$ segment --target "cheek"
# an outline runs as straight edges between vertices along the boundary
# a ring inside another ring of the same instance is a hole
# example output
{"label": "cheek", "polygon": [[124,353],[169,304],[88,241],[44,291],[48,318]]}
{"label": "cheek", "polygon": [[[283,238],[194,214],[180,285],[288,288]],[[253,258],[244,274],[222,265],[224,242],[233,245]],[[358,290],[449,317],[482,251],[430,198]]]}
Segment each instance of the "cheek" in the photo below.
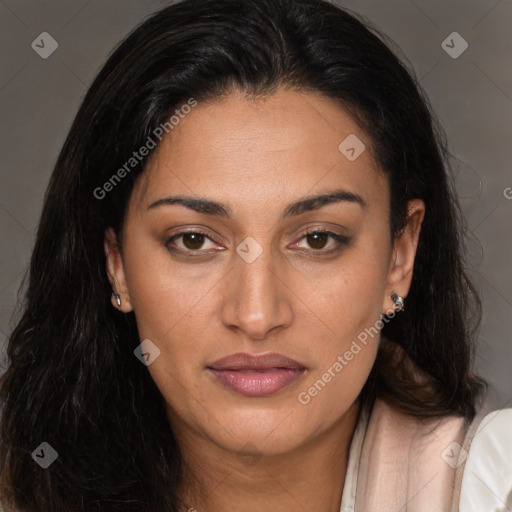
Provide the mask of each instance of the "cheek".
{"label": "cheek", "polygon": [[[374,363],[380,340],[379,322],[381,301],[375,299],[376,290],[367,290],[364,280],[346,278],[341,280],[344,289],[332,290],[323,298],[325,306],[320,313],[328,326],[326,334],[318,338],[317,353],[317,363],[299,391],[297,398],[304,410],[300,415],[304,422],[304,427],[314,432],[320,432],[334,422],[353,404],[363,387]],[[345,286],[357,292],[347,292]]]}
{"label": "cheek", "polygon": [[325,268],[319,267],[306,278],[309,284],[308,289],[307,301],[322,319],[330,332],[335,339],[347,341],[355,337],[363,330],[376,322],[380,317],[383,296],[386,290],[390,249],[384,239],[366,237],[357,242],[356,246],[347,252],[326,272]]}
{"label": "cheek", "polygon": [[204,309],[211,295],[216,293],[216,286],[222,286],[221,278],[224,273],[215,272],[212,268],[199,265],[186,265],[173,262],[165,250],[160,247],[150,251],[132,250],[125,258],[126,279],[132,305],[136,315],[138,329],[141,338],[159,339],[163,342],[185,331],[187,335],[183,337],[183,341],[193,343],[200,339],[198,335],[204,330],[204,326],[200,325],[197,317]]}
{"label": "cheek", "polygon": [[352,405],[360,393],[368,377],[374,362],[378,345],[377,340],[373,343],[365,344],[355,341],[332,355],[324,367],[317,372],[313,373],[299,392],[297,398],[304,411],[300,414],[305,423],[313,430],[317,429],[320,431],[332,424]]}
{"label": "cheek", "polygon": [[351,251],[347,251],[346,256],[327,274],[320,270],[315,280],[311,279],[310,283],[316,283],[308,291],[308,301],[315,310],[315,315],[322,320],[324,335],[318,337],[318,362],[302,391],[304,392],[302,403],[307,402],[311,404],[310,410],[323,409],[328,417],[333,417],[355,400],[366,380],[375,360],[380,338],[382,297],[385,292],[387,280],[388,250],[385,239],[376,235],[373,239],[367,238]]}

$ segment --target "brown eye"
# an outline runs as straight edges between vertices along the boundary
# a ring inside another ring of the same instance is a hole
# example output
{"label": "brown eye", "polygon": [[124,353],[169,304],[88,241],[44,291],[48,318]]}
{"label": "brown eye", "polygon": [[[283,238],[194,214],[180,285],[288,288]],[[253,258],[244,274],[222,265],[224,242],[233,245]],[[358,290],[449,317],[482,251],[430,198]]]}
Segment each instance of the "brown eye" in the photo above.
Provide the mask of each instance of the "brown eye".
{"label": "brown eye", "polygon": [[325,232],[317,231],[316,232],[308,233],[306,236],[309,245],[314,249],[323,249],[325,246],[330,236]]}
{"label": "brown eye", "polygon": [[[298,247],[302,249],[311,249],[311,252],[317,252],[321,254],[327,254],[341,250],[343,246],[347,246],[350,242],[350,238],[324,229],[315,229],[313,230],[307,231],[305,235],[301,237],[300,244],[304,241],[307,243],[308,247]],[[328,242],[330,238],[335,242],[328,248]]]}
{"label": "brown eye", "polygon": [[[173,236],[167,239],[164,243],[168,250],[175,253],[192,256],[209,253],[212,252],[207,250],[215,247],[213,241],[207,234],[200,231],[184,231]],[[205,243],[209,241],[212,245],[212,247],[204,247]]]}
{"label": "brown eye", "polygon": [[204,243],[205,237],[202,233],[183,233],[182,238],[183,244],[187,249],[196,250],[200,249]]}

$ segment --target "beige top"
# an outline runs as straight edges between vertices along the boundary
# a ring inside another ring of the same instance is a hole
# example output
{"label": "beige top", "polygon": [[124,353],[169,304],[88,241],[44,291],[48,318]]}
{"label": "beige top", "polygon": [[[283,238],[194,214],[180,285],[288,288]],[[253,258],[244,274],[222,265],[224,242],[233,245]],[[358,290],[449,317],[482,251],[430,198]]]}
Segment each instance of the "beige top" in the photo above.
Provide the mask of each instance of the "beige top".
{"label": "beige top", "polygon": [[368,411],[363,409],[360,415],[359,420],[354,431],[349,451],[349,457],[345,479],[341,504],[340,512],[354,512],[356,495],[357,479],[359,469],[359,465],[362,447],[367,428],[369,416]]}
{"label": "beige top", "polygon": [[407,510],[411,512],[507,512],[512,511],[512,408],[495,410],[489,413],[484,407],[466,429],[461,419],[453,416],[424,424],[396,412],[378,398],[370,415],[362,411],[351,442],[340,512],[376,512],[382,510]]}

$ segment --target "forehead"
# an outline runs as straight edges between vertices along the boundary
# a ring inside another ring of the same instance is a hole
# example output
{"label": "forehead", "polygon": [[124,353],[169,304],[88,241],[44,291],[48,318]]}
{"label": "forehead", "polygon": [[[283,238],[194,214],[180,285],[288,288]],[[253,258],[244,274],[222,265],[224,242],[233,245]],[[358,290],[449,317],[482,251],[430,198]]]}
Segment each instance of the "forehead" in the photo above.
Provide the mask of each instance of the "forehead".
{"label": "forehead", "polygon": [[237,93],[216,101],[198,104],[186,114],[182,114],[173,129],[164,137],[147,165],[143,187],[139,187],[138,195],[142,209],[167,194],[184,194],[192,196],[210,197],[239,209],[254,208],[256,204],[268,207],[292,198],[340,187],[364,197],[369,204],[386,202],[387,184],[372,155],[371,141],[348,112],[332,100],[317,93],[280,90],[273,95],[255,99]]}

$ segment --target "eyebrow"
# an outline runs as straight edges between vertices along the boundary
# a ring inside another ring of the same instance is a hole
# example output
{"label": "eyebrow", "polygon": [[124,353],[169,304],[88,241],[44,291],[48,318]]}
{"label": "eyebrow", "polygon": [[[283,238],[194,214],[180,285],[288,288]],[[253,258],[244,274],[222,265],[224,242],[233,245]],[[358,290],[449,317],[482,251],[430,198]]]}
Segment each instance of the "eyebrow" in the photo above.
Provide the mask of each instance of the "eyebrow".
{"label": "eyebrow", "polygon": [[[359,204],[362,208],[366,208],[366,203],[361,196],[352,192],[341,189],[337,189],[327,193],[305,197],[286,206],[281,215],[281,220],[308,212],[317,210],[326,205],[341,202],[345,202]],[[160,199],[150,204],[148,210],[167,205],[180,204],[199,213],[231,219],[233,214],[228,206],[218,202],[204,198],[185,197],[178,195]]]}

